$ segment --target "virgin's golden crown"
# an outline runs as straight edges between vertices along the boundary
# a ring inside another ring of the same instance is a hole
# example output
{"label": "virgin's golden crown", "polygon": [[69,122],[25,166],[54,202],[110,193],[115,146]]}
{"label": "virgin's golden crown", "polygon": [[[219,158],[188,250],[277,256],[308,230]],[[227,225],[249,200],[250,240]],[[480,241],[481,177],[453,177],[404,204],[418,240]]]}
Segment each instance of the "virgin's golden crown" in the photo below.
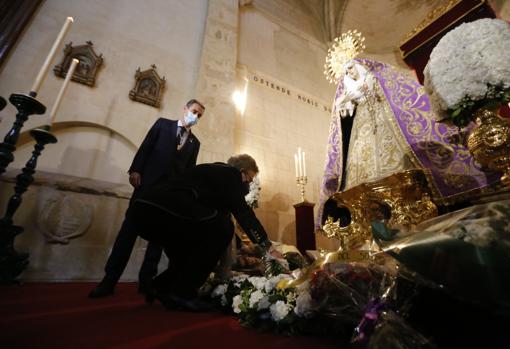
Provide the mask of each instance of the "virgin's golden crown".
{"label": "virgin's golden crown", "polygon": [[364,51],[365,47],[364,42],[365,39],[359,31],[355,30],[350,30],[340,36],[340,37],[335,38],[332,45],[328,51],[324,68],[325,68],[324,73],[327,80],[331,83],[338,83],[344,74],[344,65]]}

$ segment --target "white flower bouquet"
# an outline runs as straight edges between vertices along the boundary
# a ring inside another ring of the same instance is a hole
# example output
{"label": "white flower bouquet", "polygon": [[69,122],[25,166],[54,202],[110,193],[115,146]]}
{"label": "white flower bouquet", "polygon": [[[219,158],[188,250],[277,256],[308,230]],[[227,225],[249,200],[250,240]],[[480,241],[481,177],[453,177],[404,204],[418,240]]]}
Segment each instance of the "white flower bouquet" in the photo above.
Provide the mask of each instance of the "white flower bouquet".
{"label": "white flower bouquet", "polygon": [[[281,274],[276,276],[262,277],[257,277],[239,276],[232,279],[227,283],[218,285],[211,294],[211,297],[218,300],[221,305],[225,307],[231,306],[231,310],[240,317],[241,322],[246,326],[257,327],[261,322],[270,321],[276,325],[286,323],[293,322],[297,316],[303,316],[311,310],[311,299],[309,295],[307,287],[289,288],[283,288],[278,286],[284,280],[288,281],[293,278],[287,274]],[[310,302],[305,302],[307,298]]]}
{"label": "white flower bouquet", "polygon": [[219,305],[225,309],[236,314],[243,325],[254,328],[270,329],[278,333],[291,334],[315,334],[340,335],[350,337],[355,326],[362,317],[365,306],[371,298],[376,296],[384,283],[383,278],[384,271],[376,265],[336,262],[328,263],[308,275],[304,269],[296,269],[290,274],[269,275],[260,277],[243,275],[234,277],[226,283],[218,284],[210,294],[211,298]]}
{"label": "white flower bouquet", "polygon": [[249,191],[249,192],[245,197],[245,199],[248,205],[252,208],[257,208],[258,206],[258,201],[260,197],[260,192],[261,190],[260,181],[258,177],[259,176],[255,176],[250,184]]}
{"label": "white flower bouquet", "polygon": [[463,24],[449,32],[442,38],[433,50],[424,72],[425,79],[424,84],[429,95],[432,109],[438,114],[439,121],[450,122],[460,127],[464,127],[474,119],[474,111],[481,108],[491,108],[510,102],[510,61],[505,53],[510,43],[510,24],[503,20],[497,19],[481,19],[476,21]]}

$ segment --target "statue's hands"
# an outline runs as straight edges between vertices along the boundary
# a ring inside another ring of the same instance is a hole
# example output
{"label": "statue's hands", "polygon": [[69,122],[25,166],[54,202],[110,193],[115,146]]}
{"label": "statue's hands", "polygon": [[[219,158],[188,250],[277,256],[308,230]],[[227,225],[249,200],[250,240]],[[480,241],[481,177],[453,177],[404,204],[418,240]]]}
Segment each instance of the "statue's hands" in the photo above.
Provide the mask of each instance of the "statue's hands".
{"label": "statue's hands", "polygon": [[345,100],[348,101],[352,101],[356,96],[354,92],[350,91],[348,91],[345,95]]}
{"label": "statue's hands", "polygon": [[141,174],[137,172],[131,172],[129,176],[129,181],[131,185],[135,188],[139,187],[141,184]]}

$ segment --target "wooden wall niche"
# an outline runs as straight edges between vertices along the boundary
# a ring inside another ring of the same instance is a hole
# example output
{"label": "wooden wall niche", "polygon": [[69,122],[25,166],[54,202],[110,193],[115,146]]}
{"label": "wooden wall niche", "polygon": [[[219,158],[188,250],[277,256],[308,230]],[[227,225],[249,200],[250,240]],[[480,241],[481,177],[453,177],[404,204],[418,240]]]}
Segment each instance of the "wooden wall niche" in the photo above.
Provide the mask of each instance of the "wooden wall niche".
{"label": "wooden wall niche", "polygon": [[162,79],[156,71],[156,67],[153,63],[149,69],[142,72],[139,67],[135,73],[135,86],[129,93],[130,99],[158,108],[160,107],[160,102],[166,81],[164,76]]}
{"label": "wooden wall niche", "polygon": [[53,68],[55,75],[60,77],[65,78],[71,62],[73,58],[79,59],[79,63],[76,67],[72,80],[92,87],[95,85],[98,70],[103,62],[103,58],[102,54],[98,55],[94,52],[92,41],[87,41],[86,44],[72,47],[72,41],[64,47],[64,57],[61,63]]}

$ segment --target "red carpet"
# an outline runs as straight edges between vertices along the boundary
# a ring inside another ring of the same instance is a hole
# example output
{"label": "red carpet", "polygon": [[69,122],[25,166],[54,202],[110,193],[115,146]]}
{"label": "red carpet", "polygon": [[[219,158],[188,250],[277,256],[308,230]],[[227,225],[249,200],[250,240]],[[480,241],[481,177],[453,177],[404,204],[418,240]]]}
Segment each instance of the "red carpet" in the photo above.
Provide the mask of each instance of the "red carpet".
{"label": "red carpet", "polygon": [[93,300],[86,297],[95,284],[87,283],[29,283],[21,285],[0,286],[0,346],[7,349],[22,348],[95,348],[135,349],[158,348],[198,348],[275,349],[290,348],[295,349],[308,348],[321,349],[338,348],[338,344],[328,339],[304,337],[286,337],[244,328],[240,325],[235,317],[222,314],[218,312],[196,313],[168,311],[160,304],[147,305],[136,292],[138,284],[132,283],[119,284],[113,297]]}

